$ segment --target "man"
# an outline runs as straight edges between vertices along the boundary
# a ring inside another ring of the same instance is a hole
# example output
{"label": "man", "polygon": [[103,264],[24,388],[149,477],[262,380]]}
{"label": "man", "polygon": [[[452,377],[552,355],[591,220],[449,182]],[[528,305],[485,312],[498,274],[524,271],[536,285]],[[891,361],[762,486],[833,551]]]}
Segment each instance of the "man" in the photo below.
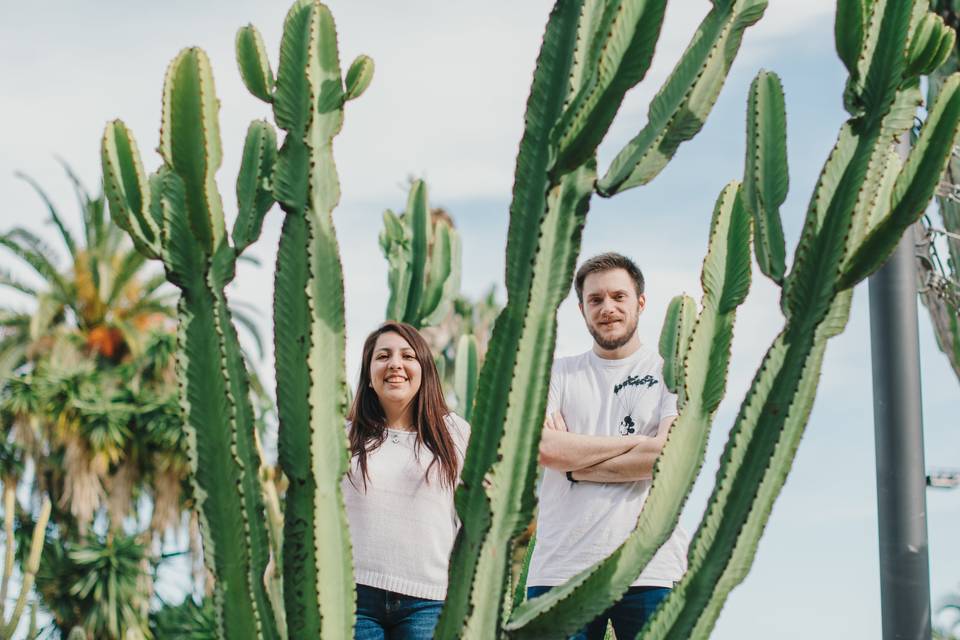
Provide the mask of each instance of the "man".
{"label": "man", "polygon": [[[662,380],[662,360],[655,349],[641,342],[636,332],[638,319],[645,306],[643,274],[630,259],[615,253],[605,253],[583,262],[574,280],[580,309],[594,342],[591,351],[554,362],[539,460],[545,467],[540,490],[537,537],[527,581],[529,598],[537,597],[611,554],[633,530],[651,484],[652,469],[677,413],[676,396],[667,390]],[[602,640],[609,618],[618,638],[633,638],[686,569],[687,536],[679,527],[651,560],[623,599],[571,638],[578,640]]]}

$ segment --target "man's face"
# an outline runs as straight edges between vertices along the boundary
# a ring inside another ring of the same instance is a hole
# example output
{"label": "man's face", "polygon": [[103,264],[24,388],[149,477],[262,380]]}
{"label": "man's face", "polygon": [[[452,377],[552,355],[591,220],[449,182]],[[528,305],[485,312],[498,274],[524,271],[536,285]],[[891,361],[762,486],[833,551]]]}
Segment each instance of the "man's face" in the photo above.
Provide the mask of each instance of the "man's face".
{"label": "man's face", "polygon": [[642,294],[638,296],[634,282],[625,269],[618,268],[590,274],[584,280],[582,293],[583,299],[580,308],[589,331],[599,347],[605,350],[614,350],[626,344],[635,334],[639,317],[645,305],[645,298]]}

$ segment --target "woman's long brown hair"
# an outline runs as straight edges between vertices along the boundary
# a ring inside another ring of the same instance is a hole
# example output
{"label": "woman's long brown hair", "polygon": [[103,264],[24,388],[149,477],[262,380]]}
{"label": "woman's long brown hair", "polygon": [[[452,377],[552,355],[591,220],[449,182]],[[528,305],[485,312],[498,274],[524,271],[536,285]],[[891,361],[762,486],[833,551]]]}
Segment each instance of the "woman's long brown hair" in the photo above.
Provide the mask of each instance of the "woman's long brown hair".
{"label": "woman's long brown hair", "polygon": [[414,400],[414,422],[413,427],[417,434],[415,448],[424,445],[434,456],[426,472],[427,482],[434,464],[438,464],[441,483],[452,489],[456,483],[458,475],[458,464],[456,450],[445,419],[450,412],[445,402],[439,376],[429,347],[425,340],[415,328],[405,323],[388,321],[370,334],[364,343],[360,375],[354,399],[348,417],[352,424],[349,433],[349,443],[352,457],[357,459],[365,489],[368,481],[367,455],[381,445],[386,437],[385,414],[379,399],[371,385],[370,371],[374,348],[380,335],[390,332],[396,333],[410,345],[421,367],[421,384]]}

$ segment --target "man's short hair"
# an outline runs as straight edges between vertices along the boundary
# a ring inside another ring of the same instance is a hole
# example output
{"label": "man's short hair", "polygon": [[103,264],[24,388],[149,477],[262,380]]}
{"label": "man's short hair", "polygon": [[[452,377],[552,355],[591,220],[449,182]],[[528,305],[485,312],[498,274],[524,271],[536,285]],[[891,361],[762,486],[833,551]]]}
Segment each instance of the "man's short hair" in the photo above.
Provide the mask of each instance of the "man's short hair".
{"label": "man's short hair", "polygon": [[638,297],[644,293],[644,277],[638,266],[630,259],[618,253],[612,252],[606,252],[590,258],[582,263],[575,276],[575,288],[579,301],[582,305],[583,299],[583,285],[587,276],[594,273],[600,273],[616,269],[624,269],[634,282]]}

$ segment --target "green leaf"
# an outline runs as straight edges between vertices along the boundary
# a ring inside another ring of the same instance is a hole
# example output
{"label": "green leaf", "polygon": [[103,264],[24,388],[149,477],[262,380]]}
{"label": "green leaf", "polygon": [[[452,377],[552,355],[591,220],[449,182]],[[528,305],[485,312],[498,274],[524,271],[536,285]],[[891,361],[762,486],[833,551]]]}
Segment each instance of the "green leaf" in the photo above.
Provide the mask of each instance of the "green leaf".
{"label": "green leaf", "polygon": [[236,56],[241,76],[245,85],[252,95],[268,103],[272,102],[272,94],[274,86],[274,77],[261,35],[254,25],[248,24],[238,30],[235,43]]}
{"label": "green leaf", "polygon": [[668,163],[681,143],[690,139],[699,131],[717,98],[739,48],[744,31],[762,17],[767,5],[766,0],[736,0],[723,3],[715,2],[669,77],[650,104],[647,125],[616,156],[602,179],[598,181],[597,190],[601,196],[610,196],[621,191],[650,182]]}
{"label": "green leaf", "polygon": [[71,258],[75,258],[77,254],[77,246],[70,232],[64,223],[58,211],[50,198],[38,183],[30,177],[20,172],[15,172],[15,176],[23,180],[29,184],[44,202],[50,214],[51,220],[57,227]]}
{"label": "green leaf", "polygon": [[787,197],[789,178],[786,139],[786,116],[782,86],[777,74],[761,71],[750,86],[747,114],[747,150],[744,176],[743,195],[744,205],[753,217],[757,261],[762,272],[778,284],[782,285],[786,271],[785,260],[786,254],[785,243],[779,209]]}

